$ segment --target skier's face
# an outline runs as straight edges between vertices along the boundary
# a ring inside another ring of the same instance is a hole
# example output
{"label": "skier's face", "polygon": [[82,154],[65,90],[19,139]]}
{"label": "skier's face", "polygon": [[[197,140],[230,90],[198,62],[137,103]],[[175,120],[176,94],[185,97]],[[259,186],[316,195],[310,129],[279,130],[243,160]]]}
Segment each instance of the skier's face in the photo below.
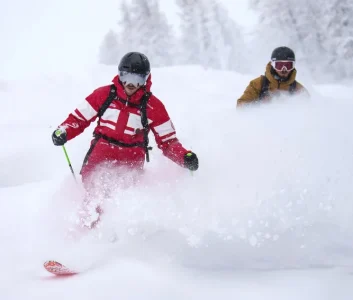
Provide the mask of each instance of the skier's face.
{"label": "skier's face", "polygon": [[119,74],[119,78],[122,83],[124,87],[125,93],[129,96],[130,96],[136,92],[139,88],[145,84],[148,77],[148,73],[147,75],[145,74],[133,73],[125,71],[120,71]]}
{"label": "skier's face", "polygon": [[284,69],[280,71],[276,70],[276,72],[278,75],[279,76],[282,78],[288,78],[288,77],[290,73],[287,69]]}
{"label": "skier's face", "polygon": [[139,86],[137,86],[137,87],[130,83],[128,84],[124,84],[124,89],[126,94],[129,96],[133,95],[139,88]]}

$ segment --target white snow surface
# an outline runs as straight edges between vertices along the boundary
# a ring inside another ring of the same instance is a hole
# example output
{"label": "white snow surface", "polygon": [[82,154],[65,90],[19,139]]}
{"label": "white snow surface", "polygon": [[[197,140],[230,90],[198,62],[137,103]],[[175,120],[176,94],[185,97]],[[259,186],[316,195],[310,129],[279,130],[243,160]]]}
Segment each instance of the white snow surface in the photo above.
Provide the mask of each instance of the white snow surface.
{"label": "white snow surface", "polygon": [[[82,100],[98,86],[109,84],[117,71],[112,67],[95,66],[78,72],[43,74],[22,79],[0,82],[2,142],[0,148],[0,209],[1,215],[0,238],[0,300],[47,299],[178,299],[282,299],[351,299],[353,290],[353,140],[352,136],[353,120],[352,86],[326,85],[306,85],[312,95],[310,100],[299,97],[279,99],[273,103],[242,110],[236,110],[236,101],[250,80],[260,74],[243,75],[231,72],[207,70],[192,65],[152,70],[152,91],[166,106],[177,130],[180,141],[199,156],[200,168],[193,174],[168,160],[155,145],[152,134],[150,138],[154,147],[143,177],[138,185],[120,189],[118,183],[127,178],[126,174],[110,178],[115,188],[113,196],[103,203],[104,214],[100,228],[82,234],[79,239],[67,239],[67,232],[75,224],[77,208],[82,198],[82,186],[74,182],[61,147],[54,147],[51,141],[52,132]],[[81,135],[66,144],[77,177],[94,128],[93,124]],[[84,273],[68,278],[55,278],[42,268],[43,261],[55,259]],[[113,233],[119,238],[114,244],[109,241]]]}

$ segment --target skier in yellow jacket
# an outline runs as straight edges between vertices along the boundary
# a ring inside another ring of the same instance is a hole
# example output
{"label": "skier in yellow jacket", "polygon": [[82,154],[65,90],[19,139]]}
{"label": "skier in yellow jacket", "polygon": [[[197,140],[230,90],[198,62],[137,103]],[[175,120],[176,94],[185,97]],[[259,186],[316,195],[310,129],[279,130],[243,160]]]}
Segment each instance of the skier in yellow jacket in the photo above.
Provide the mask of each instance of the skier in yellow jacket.
{"label": "skier in yellow jacket", "polygon": [[303,85],[296,81],[296,76],[297,72],[295,68],[295,55],[293,50],[287,47],[282,46],[274,49],[271,56],[271,60],[267,65],[265,74],[251,81],[244,92],[244,93],[237,101],[237,107],[240,107],[249,104],[265,101],[269,101],[274,96],[284,93],[295,94],[304,93],[309,95]]}

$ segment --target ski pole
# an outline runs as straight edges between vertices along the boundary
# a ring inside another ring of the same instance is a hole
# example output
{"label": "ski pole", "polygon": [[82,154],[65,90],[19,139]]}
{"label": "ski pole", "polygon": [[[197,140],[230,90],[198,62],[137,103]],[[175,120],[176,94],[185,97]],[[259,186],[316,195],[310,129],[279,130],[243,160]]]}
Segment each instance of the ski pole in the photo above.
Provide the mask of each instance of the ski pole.
{"label": "ski pole", "polygon": [[72,167],[71,163],[66,150],[65,146],[63,145],[62,147],[65,154],[66,159],[70,168],[72,174],[76,182],[77,182],[74,171]]}

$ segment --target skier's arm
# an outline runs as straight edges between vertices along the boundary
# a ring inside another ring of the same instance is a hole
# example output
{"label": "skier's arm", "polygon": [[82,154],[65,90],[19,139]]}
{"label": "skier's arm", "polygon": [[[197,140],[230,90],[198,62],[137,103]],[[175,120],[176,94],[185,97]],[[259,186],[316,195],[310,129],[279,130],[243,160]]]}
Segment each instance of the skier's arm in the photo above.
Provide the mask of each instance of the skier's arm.
{"label": "skier's arm", "polygon": [[173,124],[163,104],[159,102],[159,105],[153,109],[152,120],[150,127],[154,134],[155,138],[158,148],[162,150],[163,154],[174,162],[181,166],[185,167],[185,157],[187,153],[192,152],[185,149],[182,145],[177,138],[175,129]]}
{"label": "skier's arm", "polygon": [[67,136],[67,140],[72,139],[83,132],[96,118],[98,113],[99,107],[99,103],[102,102],[102,92],[98,89],[88,96],[74,111],[75,112],[70,113],[66,120],[60,124],[59,128],[64,128],[66,132]]}
{"label": "skier's arm", "polygon": [[258,78],[256,79],[251,81],[245,90],[243,94],[237,101],[237,107],[240,107],[258,100],[260,94],[261,84],[261,82],[259,87],[259,80]]}

